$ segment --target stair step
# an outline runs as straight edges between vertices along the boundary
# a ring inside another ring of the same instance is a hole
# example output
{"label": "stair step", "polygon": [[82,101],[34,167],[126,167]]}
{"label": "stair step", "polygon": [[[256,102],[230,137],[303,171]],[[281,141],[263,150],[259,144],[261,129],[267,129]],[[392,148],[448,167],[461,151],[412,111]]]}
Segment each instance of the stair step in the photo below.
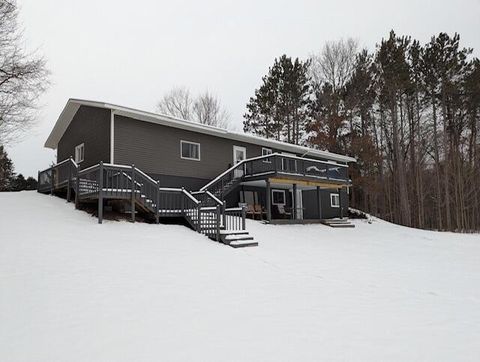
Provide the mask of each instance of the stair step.
{"label": "stair step", "polygon": [[239,234],[241,235],[235,234],[230,234],[225,236],[224,239],[226,241],[230,241],[249,240],[254,240],[252,239],[254,238],[247,233],[245,234]]}
{"label": "stair step", "polygon": [[249,247],[258,246],[258,242],[252,241],[231,241],[233,242],[228,245],[234,248],[247,247]]}
{"label": "stair step", "polygon": [[222,235],[239,235],[248,234],[248,231],[244,230],[223,230],[219,233]]}

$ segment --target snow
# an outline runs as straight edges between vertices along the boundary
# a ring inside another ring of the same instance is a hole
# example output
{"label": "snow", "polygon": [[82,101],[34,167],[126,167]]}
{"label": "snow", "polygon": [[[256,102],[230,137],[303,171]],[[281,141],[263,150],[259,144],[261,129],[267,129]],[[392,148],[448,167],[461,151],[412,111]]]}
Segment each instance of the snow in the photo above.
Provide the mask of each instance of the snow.
{"label": "snow", "polygon": [[401,361],[416,360],[429,361],[477,361],[480,351],[480,236],[423,231],[397,226],[375,219],[372,223],[356,220],[354,229],[335,229],[322,225],[264,225],[248,219],[247,228],[261,246],[254,248],[234,249],[212,241],[182,226],[106,221],[100,226],[96,219],[58,198],[30,192],[0,194],[0,361],[132,361],[191,360],[214,361],[237,360],[275,361],[312,360]]}

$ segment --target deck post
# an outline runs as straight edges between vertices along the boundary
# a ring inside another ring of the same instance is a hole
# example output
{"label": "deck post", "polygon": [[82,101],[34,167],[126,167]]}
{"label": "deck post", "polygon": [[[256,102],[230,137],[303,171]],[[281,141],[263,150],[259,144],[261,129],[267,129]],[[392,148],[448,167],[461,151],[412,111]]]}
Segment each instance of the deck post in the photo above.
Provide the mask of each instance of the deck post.
{"label": "deck post", "polygon": [[198,204],[197,209],[197,232],[201,233],[201,204]]}
{"label": "deck post", "polygon": [[102,225],[103,219],[103,161],[100,161],[99,168],[98,185],[99,189],[98,196],[98,223]]}
{"label": "deck post", "polygon": [[320,187],[318,186],[316,187],[317,199],[317,203],[318,219],[322,219],[321,201],[321,194]]}
{"label": "deck post", "polygon": [[159,224],[159,212],[160,194],[160,183],[157,179],[156,199],[156,223]]}
{"label": "deck post", "polygon": [[342,197],[342,188],[338,188],[340,189],[337,189],[339,195],[340,213],[340,218],[343,219],[343,214]]}
{"label": "deck post", "polygon": [[270,222],[271,222],[271,191],[270,182],[267,178],[266,183],[266,198],[267,216],[267,221]]}
{"label": "deck post", "polygon": [[294,220],[298,219],[297,218],[297,184],[294,183],[293,186],[292,195],[293,207],[293,211],[292,215]]}
{"label": "deck post", "polygon": [[225,228],[226,228],[227,223],[226,216],[226,201],[224,200],[222,200],[222,210],[221,208],[222,214],[222,223]]}
{"label": "deck post", "polygon": [[217,205],[216,210],[216,240],[217,242],[220,241],[220,228],[221,210],[221,205]]}
{"label": "deck post", "polygon": [[[69,171],[67,187],[67,202],[70,202],[71,200],[71,186],[72,172],[71,167],[72,163],[70,162],[69,163]],[[72,160],[71,156],[70,158],[70,161]]]}
{"label": "deck post", "polygon": [[242,205],[241,210],[242,208],[241,212],[242,222],[242,230],[246,230],[246,210],[245,205]]}
{"label": "deck post", "polygon": [[78,167],[76,170],[76,174],[75,191],[75,208],[78,209],[79,205],[79,192],[80,186],[79,187],[80,180]]}
{"label": "deck post", "polygon": [[131,221],[134,222],[135,222],[135,190],[136,192],[135,183],[135,167],[133,163],[131,167],[132,174],[131,178],[132,182],[131,189]]}
{"label": "deck post", "polygon": [[37,191],[40,191],[41,187],[40,180],[40,171],[38,171],[37,174]]}
{"label": "deck post", "polygon": [[51,176],[50,181],[51,181],[50,190],[50,194],[53,195],[54,191],[54,169],[52,165],[51,170],[51,174],[50,172]]}

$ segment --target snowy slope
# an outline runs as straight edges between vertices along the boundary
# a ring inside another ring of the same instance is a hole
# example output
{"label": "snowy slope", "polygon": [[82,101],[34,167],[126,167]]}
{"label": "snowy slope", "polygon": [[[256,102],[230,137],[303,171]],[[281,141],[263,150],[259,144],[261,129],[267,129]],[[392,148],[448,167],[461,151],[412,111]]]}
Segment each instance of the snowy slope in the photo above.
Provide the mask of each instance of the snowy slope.
{"label": "snowy slope", "polygon": [[251,221],[246,226],[260,244],[258,248],[234,249],[214,242],[181,226],[106,221],[98,226],[97,220],[60,199],[31,192],[0,194],[0,361],[141,361],[186,360],[219,361],[233,360],[280,361],[307,360],[405,361],[409,360],[454,361],[476,361],[480,355],[480,236],[414,230],[379,221],[370,224],[356,220],[356,229],[334,229],[321,225],[298,226],[264,225]]}

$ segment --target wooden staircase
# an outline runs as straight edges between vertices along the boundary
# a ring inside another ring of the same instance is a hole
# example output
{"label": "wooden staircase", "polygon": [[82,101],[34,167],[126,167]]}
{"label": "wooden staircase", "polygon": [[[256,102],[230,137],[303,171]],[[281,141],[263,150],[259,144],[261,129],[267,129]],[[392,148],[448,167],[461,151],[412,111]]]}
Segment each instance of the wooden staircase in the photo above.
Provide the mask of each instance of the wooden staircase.
{"label": "wooden staircase", "polygon": [[[121,200],[129,205],[132,220],[134,223],[137,210],[141,210],[146,214],[154,218],[158,224],[161,218],[172,217],[184,218],[193,230],[205,235],[211,239],[225,244],[235,248],[258,245],[245,229],[245,208],[226,208],[225,203],[209,191],[200,191],[191,193],[183,188],[161,188],[159,183],[136,167],[101,163],[85,169],[81,170],[71,158],[39,173],[38,178],[38,191],[44,193],[53,193],[60,190],[67,190],[67,200],[70,201],[72,191],[75,195],[76,208],[82,202],[97,202],[99,223],[103,222],[103,210],[104,200]],[[224,189],[230,189],[237,180],[231,180],[223,184]]]}

